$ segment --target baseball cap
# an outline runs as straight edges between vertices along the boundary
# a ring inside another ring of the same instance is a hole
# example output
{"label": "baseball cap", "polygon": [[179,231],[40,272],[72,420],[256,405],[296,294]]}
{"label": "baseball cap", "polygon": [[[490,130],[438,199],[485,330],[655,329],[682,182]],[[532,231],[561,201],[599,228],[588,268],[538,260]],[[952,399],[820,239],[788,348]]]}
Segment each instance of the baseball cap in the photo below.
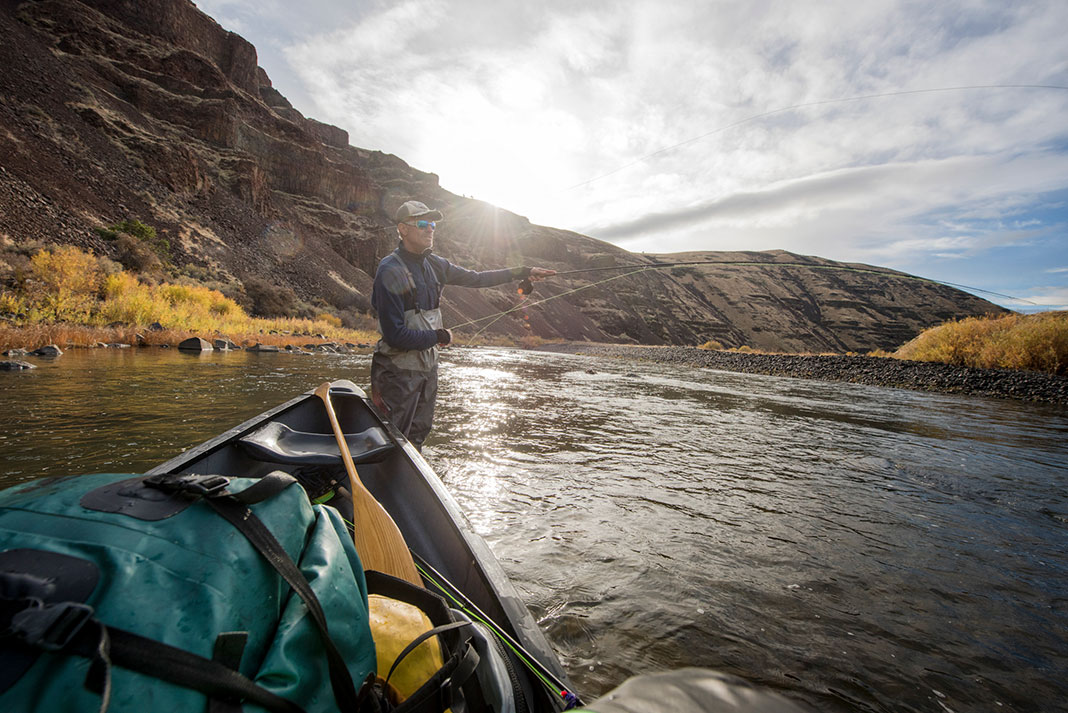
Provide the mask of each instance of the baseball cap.
{"label": "baseball cap", "polygon": [[428,220],[439,221],[443,219],[443,214],[437,210],[432,210],[423,203],[416,201],[407,201],[398,208],[395,214],[395,222],[401,223],[412,218],[423,218]]}

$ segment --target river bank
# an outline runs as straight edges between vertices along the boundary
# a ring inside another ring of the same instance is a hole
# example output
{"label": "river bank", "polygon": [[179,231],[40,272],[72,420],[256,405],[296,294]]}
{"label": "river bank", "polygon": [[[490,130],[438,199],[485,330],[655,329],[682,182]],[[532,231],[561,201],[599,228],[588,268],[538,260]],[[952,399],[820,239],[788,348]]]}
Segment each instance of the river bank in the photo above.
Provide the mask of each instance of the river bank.
{"label": "river bank", "polygon": [[[694,347],[625,345],[579,342],[546,342],[526,348],[530,350],[683,365],[737,372],[829,381],[837,381],[896,388],[1068,405],[1068,378],[1026,370],[984,369],[881,357],[836,355],[795,355],[707,350]],[[28,329],[0,325],[0,353],[16,357],[15,348],[33,350],[51,344],[61,345],[64,350],[72,347],[175,346],[199,333],[185,330],[142,330],[132,327],[97,328],[73,325],[52,325]],[[268,333],[231,335],[226,338],[236,347],[272,346],[284,351],[331,351],[368,352],[377,336],[365,331],[344,331],[345,336],[359,338],[357,343],[329,338],[334,334],[300,334],[272,331]]]}
{"label": "river bank", "polygon": [[590,343],[546,343],[535,348],[540,351],[683,365],[737,372],[828,381],[838,381],[876,386],[1068,405],[1068,378],[1029,371],[969,368],[937,363],[864,356],[764,354],[707,350],[692,347],[615,345]]}
{"label": "river bank", "polygon": [[49,345],[56,345],[62,350],[73,348],[132,347],[177,347],[186,340],[195,337],[211,342],[222,340],[229,344],[229,348],[247,348],[259,345],[295,348],[304,345],[316,346],[339,343],[366,348],[377,339],[377,335],[367,330],[347,330],[338,328],[316,333],[278,330],[264,330],[253,332],[230,332],[226,334],[204,330],[176,329],[153,325],[146,328],[126,325],[116,325],[105,327],[58,323],[41,325],[19,326],[0,324],[0,353],[16,350],[33,351]]}

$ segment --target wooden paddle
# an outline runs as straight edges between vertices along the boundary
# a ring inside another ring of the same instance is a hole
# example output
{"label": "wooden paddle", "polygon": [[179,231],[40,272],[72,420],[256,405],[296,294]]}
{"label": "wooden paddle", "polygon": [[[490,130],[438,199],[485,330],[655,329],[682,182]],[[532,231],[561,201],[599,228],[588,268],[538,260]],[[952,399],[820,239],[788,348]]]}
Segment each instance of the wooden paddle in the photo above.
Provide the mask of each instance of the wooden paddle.
{"label": "wooden paddle", "polygon": [[330,399],[330,382],[324,382],[314,392],[323,402],[341,452],[342,459],[349,477],[353,506],[354,531],[353,535],[355,547],[365,569],[375,570],[404,579],[420,587],[424,585],[418,573],[411,554],[399,529],[389,514],[361,482],[352,459],[345,436],[338,421]]}

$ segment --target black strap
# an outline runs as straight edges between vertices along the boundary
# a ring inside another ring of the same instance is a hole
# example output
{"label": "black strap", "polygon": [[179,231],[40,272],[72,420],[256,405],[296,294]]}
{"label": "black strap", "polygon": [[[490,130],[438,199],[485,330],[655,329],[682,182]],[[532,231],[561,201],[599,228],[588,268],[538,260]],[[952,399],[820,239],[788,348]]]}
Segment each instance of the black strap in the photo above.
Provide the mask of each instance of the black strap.
{"label": "black strap", "polygon": [[239,670],[243,655],[249,636],[247,631],[221,632],[217,637],[214,645],[212,659],[233,670]]}
{"label": "black strap", "polygon": [[414,585],[406,580],[374,570],[365,570],[365,578],[369,594],[377,594],[413,605],[418,608],[427,615],[433,625],[447,624],[453,621],[448,606],[442,597],[424,588]]}
{"label": "black strap", "polygon": [[[248,632],[244,631],[224,632],[219,634],[216,639],[213,650],[212,660],[232,670],[238,671],[246,644],[248,640]],[[239,713],[242,709],[240,703],[231,699],[214,696],[208,700],[208,713]]]}
{"label": "black strap", "polygon": [[273,713],[304,713],[299,706],[261,687],[240,673],[218,662],[137,634],[102,624],[89,606],[71,602],[63,602],[37,607],[27,607],[14,619],[11,633],[27,645],[48,651],[68,653],[88,658],[92,661],[86,684],[103,698],[101,711],[106,710],[110,695],[110,668],[114,665],[203,693],[210,698],[231,701],[247,700]]}
{"label": "black strap", "polygon": [[[245,502],[258,502],[277,493],[297,481],[286,473],[275,471],[241,493],[231,494],[211,480],[219,476],[156,476],[145,480],[146,484],[166,490],[173,490],[203,496],[207,504],[242,533],[305,603],[319,631],[326,654],[333,692],[340,711],[357,711],[357,694],[348,667],[329,634],[326,617],[314,592],[304,576],[277,539],[248,506]],[[197,482],[196,478],[206,478],[209,486]]]}
{"label": "black strap", "polygon": [[481,660],[470,638],[462,638],[451,632],[473,627],[471,621],[455,621],[445,601],[438,595],[396,577],[375,571],[365,571],[369,594],[377,594],[408,603],[422,610],[435,626],[415,639],[399,655],[390,670],[390,676],[401,660],[418,646],[432,636],[446,634],[442,638],[447,652],[445,664],[426,682],[395,709],[394,713],[439,713],[448,708],[454,713],[464,713],[468,710],[484,710],[486,705],[472,675]]}
{"label": "black strap", "polygon": [[98,694],[101,699],[99,713],[105,713],[109,707],[112,689],[111,682],[111,646],[109,633],[106,627],[95,620],[91,625],[97,633],[97,641],[95,649],[89,656],[90,664],[84,684],[87,689]]}
{"label": "black strap", "polygon": [[397,707],[394,713],[439,713],[450,708],[453,713],[467,713],[467,699],[461,692],[478,666],[480,658],[468,639],[463,644],[459,653],[454,654],[432,677]]}
{"label": "black strap", "polygon": [[272,471],[247,488],[237,493],[231,494],[234,499],[249,505],[261,502],[278,494],[291,485],[297,482],[295,478],[288,474],[281,471]]}
{"label": "black strap", "polygon": [[464,621],[455,622],[435,627],[421,634],[407,645],[396,658],[389,671],[385,680],[388,682],[392,674],[403,660],[408,655],[427,639],[450,630],[468,627],[472,626],[470,622]]}
{"label": "black strap", "polygon": [[232,700],[246,700],[278,713],[304,713],[298,705],[261,687],[240,673],[217,662],[133,633],[109,627],[112,660],[115,665],[201,691],[210,697]]}

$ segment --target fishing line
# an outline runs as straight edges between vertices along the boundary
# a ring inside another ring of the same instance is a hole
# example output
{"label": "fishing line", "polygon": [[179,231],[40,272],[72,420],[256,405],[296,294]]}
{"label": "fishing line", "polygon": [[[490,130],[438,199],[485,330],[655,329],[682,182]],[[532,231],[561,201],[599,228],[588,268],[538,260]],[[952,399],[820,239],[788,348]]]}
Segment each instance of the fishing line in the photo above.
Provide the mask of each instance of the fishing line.
{"label": "fishing line", "polygon": [[[656,269],[667,267],[705,265],[758,266],[775,266],[847,271],[880,275],[893,278],[908,279],[942,285],[979,292],[990,295],[1038,306],[1038,304],[1026,299],[965,285],[916,276],[886,272],[881,270],[832,265],[823,265],[804,263],[772,263],[753,261],[687,261],[683,262],[667,263],[648,266],[642,269]],[[634,266],[615,266],[609,267],[581,269],[558,272],[555,276],[615,269],[621,269]]]}
{"label": "fishing line", "polygon": [[918,94],[957,91],[1000,89],[1023,89],[1068,90],[1068,86],[1029,84],[999,84],[995,85],[967,85],[963,86],[905,90],[802,103],[765,112],[748,117],[670,146],[665,147],[643,156],[618,168],[587,180],[556,191],[553,195],[573,190],[603,179],[659,155],[741,125],[777,114],[799,109],[832,104],[863,101],[873,99]]}
{"label": "fishing line", "polygon": [[[478,336],[500,319],[513,312],[526,307],[533,306],[532,304],[527,304],[527,297],[526,294],[516,306],[501,312],[491,321],[480,329],[472,338],[474,338]],[[457,328],[483,321],[489,318],[481,318],[481,319],[468,322],[457,326]]]}
{"label": "fishing line", "polygon": [[497,320],[504,316],[524,307],[533,307],[557,298],[585,290],[608,282],[652,269],[652,265],[641,268],[641,269],[615,276],[593,283],[576,288],[533,302],[527,303],[525,299],[516,306],[497,314],[468,321],[453,328],[457,329],[490,319],[494,320],[485,326],[473,335],[472,339],[478,336]]}
{"label": "fishing line", "polygon": [[831,265],[819,265],[803,263],[772,263],[752,261],[684,261],[641,266],[627,265],[579,269],[557,272],[553,277],[583,273],[634,268],[639,268],[633,270],[569,290],[529,303],[526,297],[516,306],[488,316],[467,321],[452,328],[458,329],[491,320],[468,339],[476,338],[497,321],[505,316],[525,307],[532,307],[622,278],[652,270],[686,266],[742,266],[765,267],[785,267],[844,271],[879,275],[890,278],[911,280],[952,287],[976,292],[1037,306],[1034,302],[1026,299],[970,286],[911,275],[885,272],[880,270]]}
{"label": "fishing line", "polygon": [[[416,561],[417,568],[425,579],[473,619],[485,625],[503,644],[507,646],[526,667],[550,690],[564,701],[566,710],[578,705],[583,705],[579,697],[559,680],[546,666],[509,635],[453,584],[419,555],[413,551],[412,555]],[[442,585],[437,579],[446,584],[448,588]]]}
{"label": "fishing line", "polygon": [[[486,626],[539,680],[548,689],[561,700],[565,711],[583,704],[581,699],[539,660],[507,633],[476,605],[457,587],[416,552],[409,549],[417,569],[421,575],[447,598],[474,620]],[[355,530],[355,524],[344,517],[342,519],[350,530]]]}

